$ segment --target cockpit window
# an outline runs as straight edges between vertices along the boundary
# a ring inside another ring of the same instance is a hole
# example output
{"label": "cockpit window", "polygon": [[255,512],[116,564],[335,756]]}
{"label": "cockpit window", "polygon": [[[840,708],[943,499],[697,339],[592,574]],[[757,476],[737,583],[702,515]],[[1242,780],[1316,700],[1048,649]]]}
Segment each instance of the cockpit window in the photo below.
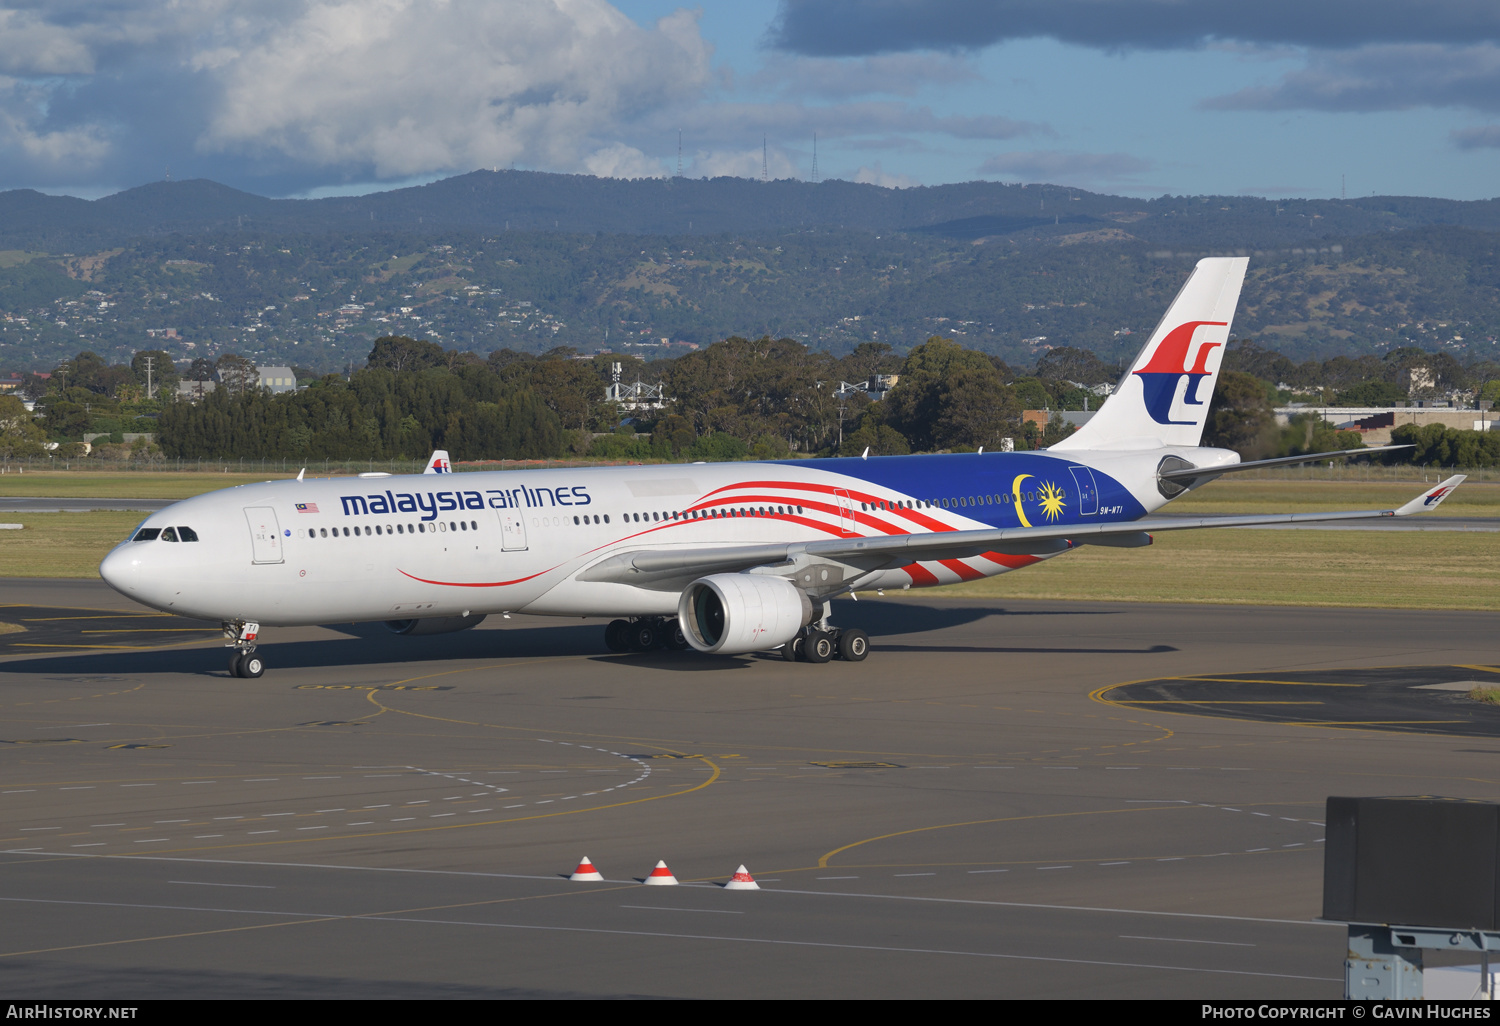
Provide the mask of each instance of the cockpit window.
{"label": "cockpit window", "polygon": [[196,533],[192,528],[184,526],[178,526],[177,530],[179,538],[182,542],[197,542],[199,539]]}
{"label": "cockpit window", "polygon": [[138,542],[155,540],[161,533],[161,529],[157,528],[142,528],[134,537],[134,541]]}
{"label": "cockpit window", "polygon": [[161,536],[162,541],[176,543],[178,539],[175,529],[170,526],[162,531]]}

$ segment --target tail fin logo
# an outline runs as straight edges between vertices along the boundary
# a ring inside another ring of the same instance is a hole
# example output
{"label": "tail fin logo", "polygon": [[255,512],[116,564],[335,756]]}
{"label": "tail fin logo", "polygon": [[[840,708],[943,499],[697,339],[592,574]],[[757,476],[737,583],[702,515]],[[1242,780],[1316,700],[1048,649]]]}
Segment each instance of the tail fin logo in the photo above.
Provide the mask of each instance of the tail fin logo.
{"label": "tail fin logo", "polygon": [[1201,380],[1213,373],[1207,370],[1208,357],[1221,343],[1205,343],[1199,347],[1193,367],[1189,369],[1187,362],[1195,331],[1202,326],[1227,326],[1227,322],[1205,321],[1188,321],[1176,327],[1163,338],[1144,367],[1134,372],[1142,381],[1146,409],[1158,424],[1197,424],[1197,420],[1171,420],[1171,414],[1180,381],[1184,378],[1189,379],[1182,399],[1185,406],[1204,406],[1205,400],[1197,395]]}

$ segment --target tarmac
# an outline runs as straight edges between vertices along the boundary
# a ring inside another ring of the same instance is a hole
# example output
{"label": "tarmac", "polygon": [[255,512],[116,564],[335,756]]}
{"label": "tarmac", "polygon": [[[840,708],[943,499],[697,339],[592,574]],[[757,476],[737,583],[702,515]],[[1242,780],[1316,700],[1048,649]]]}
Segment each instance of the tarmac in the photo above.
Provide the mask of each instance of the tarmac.
{"label": "tarmac", "polygon": [[[610,655],[599,622],[490,617],[479,629],[441,637],[397,637],[371,626],[268,630],[262,679],[232,679],[215,625],[156,615],[92,581],[0,581],[0,987],[11,997],[694,997],[1339,998],[1345,929],[1320,920],[1324,802],[1331,795],[1431,794],[1497,800],[1500,715],[1470,708],[1460,684],[1500,679],[1494,613],[944,599],[918,595],[835,603],[835,622],[870,631],[872,654],[863,663],[788,664],[776,656]],[[740,863],[760,882],[758,892],[721,888]],[[601,884],[566,881],[584,855],[604,873]],[[639,884],[661,858],[683,885]]]}

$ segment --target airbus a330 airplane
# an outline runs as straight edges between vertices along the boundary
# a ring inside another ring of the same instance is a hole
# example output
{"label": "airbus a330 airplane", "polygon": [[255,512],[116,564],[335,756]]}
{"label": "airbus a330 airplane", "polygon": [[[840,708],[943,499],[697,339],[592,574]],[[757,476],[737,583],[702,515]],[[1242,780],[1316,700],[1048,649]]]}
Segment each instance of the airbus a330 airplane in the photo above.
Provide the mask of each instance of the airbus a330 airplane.
{"label": "airbus a330 airplane", "polygon": [[1402,516],[1433,509],[1463,478],[1454,476],[1395,510],[1194,518],[1150,516],[1173,498],[1229,472],[1345,455],[1330,453],[1243,464],[1235,451],[1198,446],[1247,263],[1243,258],[1202,259],[1111,397],[1079,432],[1043,451],[444,474],[447,454],[437,453],[424,475],[274,481],[206,494],[157,511],[102,561],[100,575],[122,594],[163,611],[223,621],[234,676],[260,677],[265,667],[255,648],[261,626],[383,621],[397,633],[426,634],[467,629],[494,612],[617,617],[605,631],[610,649],[687,648],[728,655],[778,649],[790,660],[864,659],[869,645],[865,633],[829,624],[829,599],[856,589],[903,589],[978,579],[1028,566],[1081,545],[1146,546],[1157,531]]}

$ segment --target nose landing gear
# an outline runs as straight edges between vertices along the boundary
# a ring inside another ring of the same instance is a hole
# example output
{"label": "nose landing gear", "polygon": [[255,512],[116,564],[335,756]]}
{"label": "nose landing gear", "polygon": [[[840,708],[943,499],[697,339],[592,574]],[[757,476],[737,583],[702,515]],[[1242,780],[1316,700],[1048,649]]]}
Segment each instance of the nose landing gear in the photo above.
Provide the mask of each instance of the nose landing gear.
{"label": "nose landing gear", "polygon": [[229,662],[229,672],[231,676],[242,678],[258,678],[263,675],[265,668],[263,659],[254,654],[260,625],[252,622],[236,621],[223,623],[222,628],[228,641],[226,646],[233,649]]}

